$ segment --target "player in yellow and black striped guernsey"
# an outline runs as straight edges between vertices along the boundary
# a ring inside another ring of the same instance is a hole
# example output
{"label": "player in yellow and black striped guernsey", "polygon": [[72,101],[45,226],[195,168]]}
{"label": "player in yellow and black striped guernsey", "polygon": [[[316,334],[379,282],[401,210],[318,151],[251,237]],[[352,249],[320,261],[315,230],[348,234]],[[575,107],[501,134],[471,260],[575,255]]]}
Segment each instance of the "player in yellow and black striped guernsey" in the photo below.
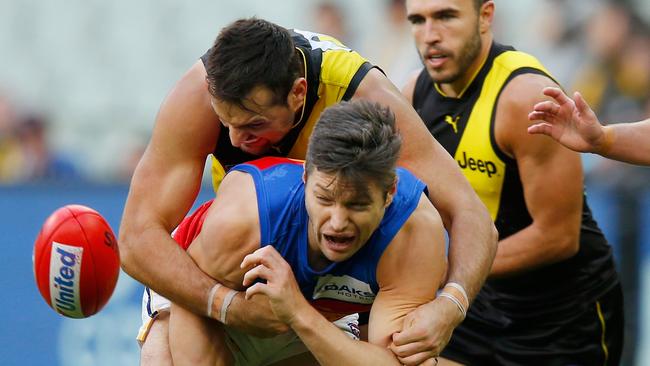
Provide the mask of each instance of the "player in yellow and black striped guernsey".
{"label": "player in yellow and black striped guernsey", "polygon": [[417,46],[425,67],[405,88],[405,92],[431,132],[453,157],[488,209],[500,233],[499,246],[491,274],[463,322],[455,331],[449,344],[442,355],[447,359],[469,365],[617,365],[621,354],[623,339],[622,293],[609,245],[592,217],[583,193],[581,163],[578,155],[547,138],[528,134],[528,113],[537,102],[543,100],[542,88],[557,84],[535,57],[494,42],[490,28],[495,7],[494,1],[472,0],[407,0],[407,9]]}
{"label": "player in yellow and black striped guernsey", "polygon": [[[408,168],[428,185],[429,197],[444,219],[451,237],[448,280],[453,283],[447,290],[452,293],[464,287],[471,301],[488,273],[496,248],[496,231],[487,211],[446,152],[427,131],[417,113],[384,74],[358,54],[331,37],[306,31],[289,30],[262,19],[250,18],[236,21],[222,29],[213,46],[178,82],[161,106],[149,145],[135,171],[120,228],[119,244],[123,270],[147,286],[143,303],[143,326],[138,338],[143,342],[142,364],[169,364],[167,328],[169,301],[202,316],[207,316],[219,321],[214,292],[216,281],[201,271],[188,255],[175,244],[170,235],[192,205],[199,190],[206,158],[212,154],[220,164],[214,164],[214,186],[218,185],[224,171],[230,166],[253,158],[272,155],[304,159],[309,134],[324,108],[344,100],[366,99],[388,107],[394,114],[403,141],[398,164]],[[419,329],[420,336],[409,352],[421,362],[436,356],[448,341],[452,331],[463,319],[452,302],[436,299],[416,309],[407,317],[409,329]],[[228,324],[256,334],[276,334],[287,329],[274,317],[265,300],[243,301],[244,293],[239,293],[229,301]]]}

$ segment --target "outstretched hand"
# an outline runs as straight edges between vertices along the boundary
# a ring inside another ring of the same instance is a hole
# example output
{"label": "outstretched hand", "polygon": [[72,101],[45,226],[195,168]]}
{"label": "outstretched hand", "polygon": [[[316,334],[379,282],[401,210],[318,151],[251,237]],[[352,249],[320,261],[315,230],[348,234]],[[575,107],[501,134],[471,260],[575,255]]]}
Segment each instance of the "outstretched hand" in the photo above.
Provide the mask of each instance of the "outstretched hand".
{"label": "outstretched hand", "polygon": [[401,332],[393,333],[392,342],[389,346],[402,365],[419,365],[438,356],[449,341],[455,327],[462,321],[463,317],[453,303],[442,297],[438,297],[434,300],[419,307],[407,315],[404,320],[404,324]]}
{"label": "outstretched hand", "polygon": [[542,91],[546,95],[552,97],[556,101],[546,101],[536,104],[533,111],[528,116],[529,120],[543,122],[534,124],[527,129],[530,134],[546,134],[570,149],[580,152],[596,152],[601,149],[605,141],[604,131],[595,114],[580,94],[576,92],[573,99],[569,98],[560,88],[548,87]]}

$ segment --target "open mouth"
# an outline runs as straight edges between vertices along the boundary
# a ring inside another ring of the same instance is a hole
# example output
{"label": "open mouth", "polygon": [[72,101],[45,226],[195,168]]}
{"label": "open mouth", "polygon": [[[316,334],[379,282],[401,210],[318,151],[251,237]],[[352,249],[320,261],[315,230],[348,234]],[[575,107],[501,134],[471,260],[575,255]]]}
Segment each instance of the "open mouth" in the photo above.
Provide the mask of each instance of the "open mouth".
{"label": "open mouth", "polygon": [[324,238],[327,245],[329,247],[333,250],[338,251],[347,249],[354,241],[354,236],[348,235],[331,235],[323,234],[323,238]]}
{"label": "open mouth", "polygon": [[449,57],[443,54],[437,54],[435,55],[431,55],[427,57],[427,62],[430,66],[434,68],[438,68],[442,66],[446,60],[447,61]]}

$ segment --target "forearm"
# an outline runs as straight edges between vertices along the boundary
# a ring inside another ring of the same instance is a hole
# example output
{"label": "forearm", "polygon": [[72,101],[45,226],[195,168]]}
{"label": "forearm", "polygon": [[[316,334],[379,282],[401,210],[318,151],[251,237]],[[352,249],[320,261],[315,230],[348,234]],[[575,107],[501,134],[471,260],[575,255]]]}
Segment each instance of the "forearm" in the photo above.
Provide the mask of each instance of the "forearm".
{"label": "forearm", "polygon": [[444,150],[440,155],[440,171],[446,166],[447,175],[427,168],[430,166],[406,166],[414,171],[419,172],[419,176],[429,188],[429,198],[439,212],[448,231],[450,241],[448,257],[449,261],[447,280],[461,284],[466,289],[470,303],[482,286],[489,273],[496,251],[498,234],[489,213],[455,163]]}
{"label": "forearm", "polygon": [[644,121],[633,123],[624,123],[614,124],[604,127],[607,142],[606,145],[594,151],[608,158],[635,164],[650,165],[650,118]]}
{"label": "forearm", "polygon": [[306,306],[296,316],[290,326],[300,338],[321,365],[370,365],[374,366],[381,365],[401,365],[389,349],[370,343],[350,338],[332,323],[326,319],[311,306]]}
{"label": "forearm", "polygon": [[[139,243],[127,246],[120,246],[122,267],[127,274],[173,302],[199,315],[206,315],[209,291],[217,282],[202,271],[183,249],[162,229],[159,233],[151,229],[149,233],[144,233],[136,239]],[[127,237],[125,241],[131,239]]]}
{"label": "forearm", "polygon": [[498,249],[496,257],[490,273],[490,277],[505,277],[533,270],[550,264],[559,262],[572,256],[576,253],[579,247],[578,241],[579,235],[573,235],[569,233],[556,233],[551,230],[538,227],[533,224],[503,240],[499,241]]}
{"label": "forearm", "polygon": [[288,331],[289,327],[285,324],[279,321],[274,314],[270,305],[268,297],[263,295],[255,295],[250,299],[246,301],[244,292],[239,292],[232,300],[232,302],[228,308],[226,316],[226,323],[227,325],[245,333],[258,337],[271,337]]}
{"label": "forearm", "polygon": [[450,243],[449,248],[449,261],[447,282],[455,282],[460,284],[465,288],[470,303],[476,295],[490,272],[497,249],[497,233],[493,223],[486,210],[482,206],[480,210],[469,208],[458,210],[451,218],[449,230]]}

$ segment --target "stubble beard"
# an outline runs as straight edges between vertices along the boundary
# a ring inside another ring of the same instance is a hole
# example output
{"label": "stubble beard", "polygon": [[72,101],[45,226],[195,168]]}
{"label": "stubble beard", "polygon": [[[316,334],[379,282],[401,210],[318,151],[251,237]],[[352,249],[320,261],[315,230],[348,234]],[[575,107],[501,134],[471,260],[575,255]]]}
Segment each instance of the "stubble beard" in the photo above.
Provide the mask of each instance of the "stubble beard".
{"label": "stubble beard", "polygon": [[[480,53],[482,46],[482,40],[478,29],[477,27],[476,31],[464,46],[459,54],[455,72],[448,76],[444,76],[429,70],[429,75],[434,82],[440,84],[448,84],[456,81],[463,76]],[[423,64],[426,62],[422,59]]]}

